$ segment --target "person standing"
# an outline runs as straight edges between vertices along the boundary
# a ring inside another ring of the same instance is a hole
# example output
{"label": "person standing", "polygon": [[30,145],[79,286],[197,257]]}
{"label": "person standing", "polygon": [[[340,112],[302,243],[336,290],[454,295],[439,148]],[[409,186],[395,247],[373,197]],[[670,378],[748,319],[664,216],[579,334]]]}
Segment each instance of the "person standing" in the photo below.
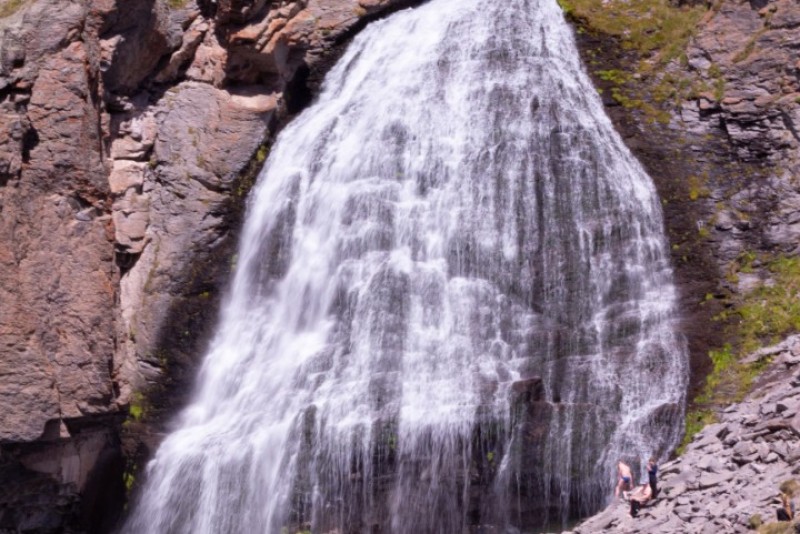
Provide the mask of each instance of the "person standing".
{"label": "person standing", "polygon": [[619,479],[615,491],[615,498],[618,498],[621,491],[629,491],[633,489],[631,468],[620,459],[617,466]]}
{"label": "person standing", "polygon": [[652,497],[654,498],[658,495],[657,480],[658,465],[654,457],[650,457],[650,458],[647,464],[647,470],[648,476]]}

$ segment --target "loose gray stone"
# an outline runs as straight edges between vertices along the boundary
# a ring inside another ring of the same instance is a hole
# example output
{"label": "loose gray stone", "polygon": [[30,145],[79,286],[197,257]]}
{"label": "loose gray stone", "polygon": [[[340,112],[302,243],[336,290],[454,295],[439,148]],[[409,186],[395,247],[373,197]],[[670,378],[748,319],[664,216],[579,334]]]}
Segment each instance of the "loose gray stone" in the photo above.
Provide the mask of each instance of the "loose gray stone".
{"label": "loose gray stone", "polygon": [[752,443],[748,442],[738,442],[733,448],[733,453],[738,456],[748,456],[756,452],[756,450]]}
{"label": "loose gray stone", "polygon": [[687,490],[687,486],[684,484],[678,484],[674,486],[666,489],[667,494],[673,499],[679,496],[684,494]]}
{"label": "loose gray stone", "polygon": [[699,480],[699,485],[700,489],[708,488],[719,485],[732,479],[733,477],[733,473],[706,473],[701,476]]}

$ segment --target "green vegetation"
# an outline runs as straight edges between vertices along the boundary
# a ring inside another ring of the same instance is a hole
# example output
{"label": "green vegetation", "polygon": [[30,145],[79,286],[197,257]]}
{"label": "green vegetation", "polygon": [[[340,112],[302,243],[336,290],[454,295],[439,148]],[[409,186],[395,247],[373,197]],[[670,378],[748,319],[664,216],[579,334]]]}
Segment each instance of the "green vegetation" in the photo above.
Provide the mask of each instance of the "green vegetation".
{"label": "green vegetation", "polygon": [[168,7],[175,9],[179,9],[185,7],[188,2],[188,0],[166,0],[166,3]]}
{"label": "green vegetation", "polygon": [[695,408],[687,413],[685,437],[677,452],[681,454],[694,435],[706,425],[715,421],[715,409],[741,400],[750,390],[754,381],[771,362],[770,358],[763,358],[753,363],[743,363],[742,358],[764,346],[776,343],[790,334],[800,332],[800,258],[793,257],[759,258],[754,252],[745,252],[737,259],[728,275],[729,279],[738,279],[738,273],[754,273],[758,261],[772,278],[750,292],[731,300],[730,307],[717,315],[715,319],[726,324],[735,340],[735,345],[727,344],[721,349],[708,352],[713,366],[702,391],[693,401]]}
{"label": "green vegetation", "polygon": [[259,163],[263,163],[266,159],[269,153],[269,149],[266,144],[262,144],[258,149],[256,155],[256,161]]}
{"label": "green vegetation", "polygon": [[770,284],[764,284],[744,297],[744,301],[736,308],[741,322],[738,329],[742,340],[741,353],[751,352],[763,345],[776,343],[788,334],[800,331],[800,279],[800,258],[787,258],[781,257],[766,264],[774,282]]}
{"label": "green vegetation", "polygon": [[630,75],[621,70],[617,69],[612,69],[610,70],[600,70],[596,71],[596,73],[600,79],[614,83],[618,85],[621,85],[628,82],[630,79]]}
{"label": "green vegetation", "polygon": [[25,0],[6,0],[4,1],[0,0],[0,18],[7,17],[16,13],[19,9],[25,2]]}
{"label": "green vegetation", "polygon": [[746,44],[744,48],[734,56],[733,61],[734,63],[738,63],[743,61],[747,59],[753,51],[756,43],[759,38],[767,31],[766,27],[753,34]]}
{"label": "green vegetation", "polygon": [[145,416],[146,412],[146,408],[144,396],[140,393],[133,393],[131,400],[129,408],[129,415],[133,420],[138,422]]}
{"label": "green vegetation", "polygon": [[703,198],[708,198],[710,195],[710,191],[706,185],[708,177],[706,176],[698,176],[692,175],[687,178],[689,189],[689,198],[693,201]]}
{"label": "green vegetation", "polygon": [[795,534],[794,526],[793,522],[786,521],[784,522],[774,522],[761,525],[757,530],[758,534]]}
{"label": "green vegetation", "polygon": [[[672,117],[665,104],[677,105],[684,100],[705,91],[710,94],[711,88],[702,86],[702,81],[690,74],[683,76],[665,72],[663,67],[675,59],[685,65],[688,61],[685,52],[686,45],[694,33],[701,19],[708,11],[708,6],[678,6],[668,0],[558,0],[565,14],[577,24],[579,33],[596,33],[608,35],[617,41],[623,50],[631,52],[638,60],[625,59],[623,70],[615,69],[594,71],[601,80],[612,85],[609,89],[612,98],[625,109],[637,110],[647,124],[668,124]],[[587,50],[589,66],[598,64],[596,50]],[[724,94],[724,80],[720,79],[716,86],[722,88],[719,94]]]}
{"label": "green vegetation", "polygon": [[686,44],[693,34],[698,22],[708,8],[700,6],[688,6],[678,7],[667,0],[631,0],[625,1],[613,0],[607,4],[597,0],[558,0],[566,15],[591,29],[618,38],[624,48],[637,51],[642,55],[655,55],[660,64],[675,58],[684,51]]}
{"label": "green vegetation", "polygon": [[127,471],[123,474],[123,478],[126,491],[129,494],[135,482],[135,476],[131,471]]}

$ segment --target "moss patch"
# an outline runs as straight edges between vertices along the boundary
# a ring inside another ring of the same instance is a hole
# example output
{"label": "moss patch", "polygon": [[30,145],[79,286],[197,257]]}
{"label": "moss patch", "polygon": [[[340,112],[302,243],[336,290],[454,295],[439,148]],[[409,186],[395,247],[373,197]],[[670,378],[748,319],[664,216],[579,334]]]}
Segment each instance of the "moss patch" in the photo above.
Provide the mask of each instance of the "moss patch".
{"label": "moss patch", "polygon": [[133,420],[138,422],[142,420],[146,414],[147,410],[145,397],[142,393],[138,392],[133,394],[129,408],[129,415]]}
{"label": "moss patch", "polygon": [[775,257],[771,258],[760,257],[753,252],[743,253],[733,264],[727,277],[738,279],[738,273],[755,273],[757,264],[763,266],[764,273],[769,275],[769,279],[752,291],[744,295],[728,298],[729,307],[715,318],[726,325],[736,344],[726,344],[723,348],[708,352],[713,366],[711,373],[707,376],[704,389],[693,401],[695,408],[687,413],[685,437],[678,453],[682,452],[695,434],[707,424],[715,421],[715,410],[741,400],[750,391],[755,380],[772,361],[767,357],[754,363],[743,363],[742,358],[764,346],[777,343],[790,334],[800,332],[800,258]]}
{"label": "moss patch", "polygon": [[651,124],[668,124],[671,118],[667,105],[678,103],[701,91],[700,82],[689,75],[681,76],[665,73],[663,66],[674,60],[686,61],[685,47],[709,8],[705,6],[678,6],[667,0],[558,0],[568,18],[577,24],[579,33],[587,32],[607,36],[614,40],[634,58],[620,70],[602,70],[594,71],[595,76],[602,81],[601,89],[609,92],[613,100],[627,110],[636,110],[645,122]]}
{"label": "moss patch", "polygon": [[4,1],[0,0],[0,18],[7,17],[17,12],[21,6],[25,4],[25,0],[6,0]]}
{"label": "moss patch", "polygon": [[698,23],[707,10],[706,6],[676,6],[667,0],[612,0],[606,3],[599,0],[559,0],[559,4],[568,16],[596,31],[618,38],[625,48],[634,50],[643,55],[654,55],[662,63],[678,57],[684,50]]}
{"label": "moss patch", "polygon": [[740,304],[734,309],[738,317],[738,328],[742,341],[741,351],[746,354],[762,346],[776,343],[789,334],[800,331],[800,258],[779,257],[767,263],[767,269],[771,276],[771,280],[745,296]]}
{"label": "moss patch", "polygon": [[758,534],[794,534],[795,531],[793,522],[776,522],[768,523],[763,525],[758,528]]}

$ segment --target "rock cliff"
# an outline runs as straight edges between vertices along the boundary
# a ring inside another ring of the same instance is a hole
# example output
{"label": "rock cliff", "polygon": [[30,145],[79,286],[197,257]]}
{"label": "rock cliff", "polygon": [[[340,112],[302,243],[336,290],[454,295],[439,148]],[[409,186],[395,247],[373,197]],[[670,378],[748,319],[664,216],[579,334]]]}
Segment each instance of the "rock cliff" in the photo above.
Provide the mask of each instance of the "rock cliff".
{"label": "rock cliff", "polygon": [[602,93],[609,113],[630,146],[651,174],[661,195],[676,274],[682,290],[684,327],[692,354],[693,392],[700,391],[712,366],[707,353],[729,342],[735,347],[744,340],[743,354],[767,337],[788,335],[793,329],[779,325],[766,328],[744,324],[739,312],[757,297],[761,288],[776,281],[776,259],[797,257],[798,234],[797,204],[800,145],[796,127],[800,111],[800,75],[796,54],[800,36],[797,23],[800,7],[793,1],[753,2],[726,0],[699,6],[648,0],[631,3],[587,0],[562,0],[577,27],[584,60]]}
{"label": "rock cliff", "polygon": [[[757,248],[794,255],[800,252],[800,190],[796,179],[800,172],[800,65],[796,52],[800,44],[800,6],[792,0],[747,2],[725,1],[709,12],[689,46],[685,56],[687,73],[699,77],[699,86],[691,98],[683,101],[672,125],[695,139],[717,138],[723,140],[726,151],[722,160],[716,148],[710,151],[707,143],[692,143],[690,148],[698,158],[729,165],[728,170],[709,176],[706,202],[714,213],[706,223],[711,230],[710,242],[717,248],[720,262],[731,262],[744,252]],[[739,277],[737,290],[747,290],[752,277]]]}
{"label": "rock cliff", "polygon": [[[188,393],[193,370],[215,316],[219,292],[234,261],[235,236],[246,192],[268,150],[269,137],[289,115],[306,104],[344,42],[370,19],[414,2],[399,0],[229,0],[190,2],[179,0],[8,0],[0,5],[0,212],[0,345],[2,349],[0,392],[0,466],[4,488],[0,496],[0,527],[45,532],[63,529],[105,531],[114,523],[124,500],[123,478],[132,481],[131,469],[158,439],[160,425]],[[131,419],[123,428],[130,407]]]}
{"label": "rock cliff", "polygon": [[[623,13],[610,23],[593,3],[580,5],[570,14],[577,27],[586,63],[602,91],[611,117],[655,180],[662,197],[673,260],[683,298],[684,329],[692,352],[692,403],[687,421],[688,432],[708,425],[686,444],[684,455],[662,466],[664,493],[637,520],[629,517],[627,504],[616,503],[575,528],[574,532],[742,532],[756,528],[760,522],[774,521],[779,484],[790,478],[800,480],[800,458],[796,453],[800,431],[796,410],[799,397],[797,336],[769,349],[753,350],[797,331],[798,208],[800,147],[797,125],[800,117],[800,68],[796,52],[800,42],[800,5],[790,1],[721,1],[694,8],[691,2],[669,5],[682,18],[693,8],[700,14],[688,27],[685,42],[668,41],[643,47],[632,39],[632,19],[623,6],[613,1],[603,3],[603,9]],[[657,2],[647,3],[658,20]],[[618,33],[613,23],[627,23]]]}

